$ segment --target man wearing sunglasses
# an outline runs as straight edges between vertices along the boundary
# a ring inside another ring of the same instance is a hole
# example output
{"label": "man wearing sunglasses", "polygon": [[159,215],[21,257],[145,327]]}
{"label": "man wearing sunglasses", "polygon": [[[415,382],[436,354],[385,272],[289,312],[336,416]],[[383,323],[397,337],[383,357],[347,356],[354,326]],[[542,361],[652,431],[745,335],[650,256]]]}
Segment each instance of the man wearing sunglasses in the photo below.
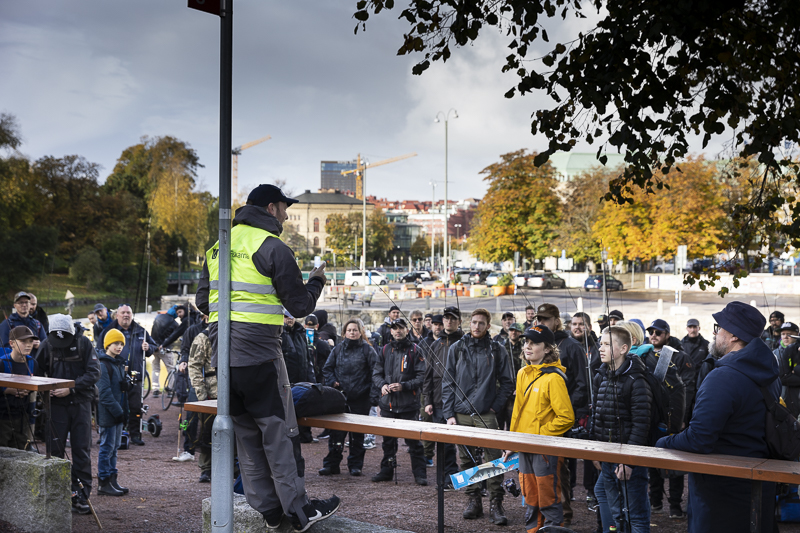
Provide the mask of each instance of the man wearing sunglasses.
{"label": "man wearing sunglasses", "polygon": [[[664,346],[669,346],[677,351],[672,356],[672,362],[677,368],[678,373],[685,386],[685,396],[686,414],[690,411],[689,407],[694,398],[695,390],[695,371],[691,360],[683,350],[679,340],[670,336],[670,326],[664,319],[655,319],[647,330],[652,344],[656,353],[656,357],[659,357]],[[684,484],[684,476],[678,476],[669,479],[669,489],[668,500],[670,507],[669,517],[677,519],[686,518],[681,506]],[[662,504],[664,481],[658,469],[649,468],[650,499],[652,512],[659,512],[663,509]]]}
{"label": "man wearing sunglasses", "polygon": [[[698,390],[696,404],[689,426],[681,433],[658,439],[656,447],[706,454],[721,454],[755,458],[767,458],[769,454],[766,438],[766,406],[760,388],[764,387],[768,395],[775,399],[779,397],[781,391],[777,361],[760,336],[767,320],[756,308],[745,303],[734,301],[712,316],[716,322],[711,352],[717,357],[716,368],[708,374]],[[740,531],[750,522],[751,481],[705,474],[689,473],[688,533],[708,533]],[[775,500],[775,483],[762,483],[762,495],[761,532],[772,532]]]}

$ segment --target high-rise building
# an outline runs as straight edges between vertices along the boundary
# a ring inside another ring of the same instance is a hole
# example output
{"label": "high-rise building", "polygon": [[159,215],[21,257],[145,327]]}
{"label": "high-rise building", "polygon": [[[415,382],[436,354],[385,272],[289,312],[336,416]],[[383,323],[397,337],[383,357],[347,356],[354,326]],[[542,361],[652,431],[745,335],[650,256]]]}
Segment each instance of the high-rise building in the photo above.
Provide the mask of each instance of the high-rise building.
{"label": "high-rise building", "polygon": [[342,171],[353,170],[356,168],[356,161],[321,161],[321,189],[334,189],[343,192],[347,192],[356,193],[356,177],[354,172],[346,175],[341,174]]}

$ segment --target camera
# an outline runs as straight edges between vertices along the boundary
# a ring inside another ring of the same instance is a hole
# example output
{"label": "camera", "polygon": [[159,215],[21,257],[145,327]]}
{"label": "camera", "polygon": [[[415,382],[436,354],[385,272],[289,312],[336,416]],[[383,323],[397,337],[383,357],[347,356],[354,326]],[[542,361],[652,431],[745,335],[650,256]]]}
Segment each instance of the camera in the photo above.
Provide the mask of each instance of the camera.
{"label": "camera", "polygon": [[514,478],[510,478],[505,480],[502,484],[504,490],[514,497],[519,497],[521,493],[519,486]]}

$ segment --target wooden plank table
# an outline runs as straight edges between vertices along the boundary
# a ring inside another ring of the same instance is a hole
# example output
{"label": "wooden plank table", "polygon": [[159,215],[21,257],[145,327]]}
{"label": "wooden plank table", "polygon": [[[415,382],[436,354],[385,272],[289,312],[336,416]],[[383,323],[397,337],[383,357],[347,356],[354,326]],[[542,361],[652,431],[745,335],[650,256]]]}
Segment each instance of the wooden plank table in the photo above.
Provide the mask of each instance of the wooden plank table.
{"label": "wooden plank table", "polygon": [[51,432],[50,415],[51,411],[50,396],[49,391],[67,388],[71,388],[75,386],[75,382],[70,380],[0,373],[0,387],[7,388],[13,388],[27,390],[34,392],[45,392],[48,394],[42,394],[43,408],[45,418],[44,423],[46,459],[51,457]]}
{"label": "wooden plank table", "polygon": [[[725,455],[701,454],[643,446],[609,443],[578,439],[535,435],[472,427],[349,414],[345,413],[297,419],[300,425],[350,432],[375,434],[399,438],[406,438],[481,447],[600,461],[752,480],[750,531],[760,533],[761,481],[800,484],[800,463]],[[444,446],[437,446],[437,469],[439,532],[444,531]],[[184,408],[188,411],[212,414],[217,412],[216,400],[185,403]]]}

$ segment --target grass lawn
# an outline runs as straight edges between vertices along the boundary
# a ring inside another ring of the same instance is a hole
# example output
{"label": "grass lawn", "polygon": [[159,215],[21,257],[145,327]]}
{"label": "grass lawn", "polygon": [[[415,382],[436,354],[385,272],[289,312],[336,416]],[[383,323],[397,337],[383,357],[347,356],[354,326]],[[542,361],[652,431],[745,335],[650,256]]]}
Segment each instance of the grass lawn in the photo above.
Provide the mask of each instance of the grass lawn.
{"label": "grass lawn", "polygon": [[50,274],[30,282],[24,290],[34,293],[40,302],[59,301],[65,301],[67,290],[71,291],[76,299],[93,299],[98,301],[111,295],[105,291],[101,290],[93,290],[87,289],[85,285],[74,281],[66,274]]}

